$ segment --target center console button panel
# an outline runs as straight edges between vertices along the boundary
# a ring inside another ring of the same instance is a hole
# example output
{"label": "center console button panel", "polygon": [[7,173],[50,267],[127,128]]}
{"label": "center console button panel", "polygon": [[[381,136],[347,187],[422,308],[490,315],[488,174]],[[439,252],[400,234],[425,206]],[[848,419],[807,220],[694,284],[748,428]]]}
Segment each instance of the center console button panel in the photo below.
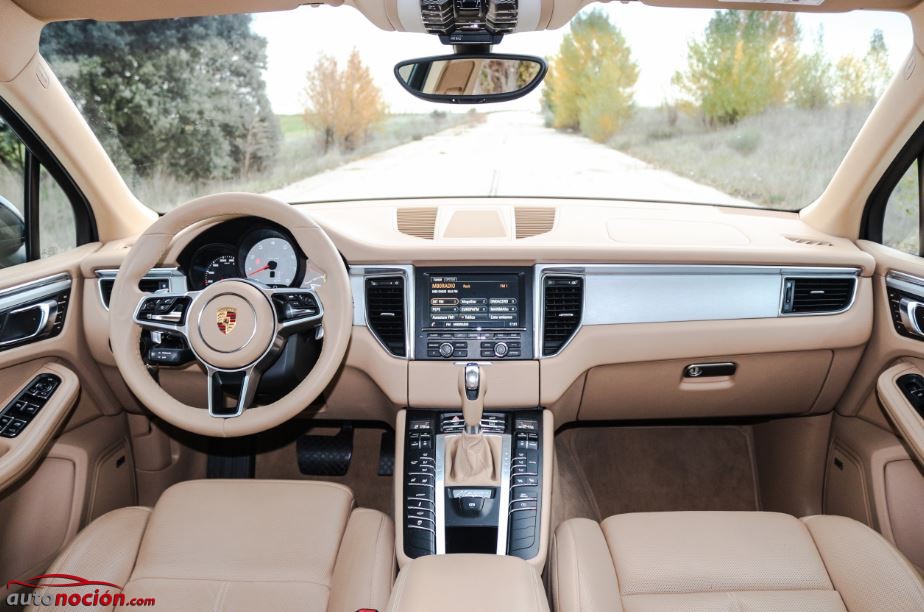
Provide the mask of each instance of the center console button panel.
{"label": "center console button panel", "polygon": [[[508,442],[508,455],[500,471],[506,471],[507,477],[502,479],[502,487],[480,486],[443,486],[443,479],[436,472],[436,466],[446,464],[435,455],[444,445],[443,440],[463,434],[464,420],[461,412],[410,410],[407,414],[405,427],[404,476],[402,498],[404,502],[404,552],[410,559],[437,553],[437,530],[441,527],[447,531],[442,535],[446,554],[454,553],[453,543],[490,534],[491,541],[497,540],[498,551],[505,550],[508,555],[530,560],[538,555],[541,537],[542,467],[542,415],[540,410],[505,412],[486,412],[482,415],[481,428],[484,435],[503,436]],[[439,507],[443,508],[443,517],[436,516]],[[437,504],[436,495],[443,495],[441,504]]]}
{"label": "center console button panel", "polygon": [[404,541],[405,553],[410,559],[436,553],[435,479],[436,475],[434,436],[436,431],[436,414],[418,413],[406,421],[404,469]]}

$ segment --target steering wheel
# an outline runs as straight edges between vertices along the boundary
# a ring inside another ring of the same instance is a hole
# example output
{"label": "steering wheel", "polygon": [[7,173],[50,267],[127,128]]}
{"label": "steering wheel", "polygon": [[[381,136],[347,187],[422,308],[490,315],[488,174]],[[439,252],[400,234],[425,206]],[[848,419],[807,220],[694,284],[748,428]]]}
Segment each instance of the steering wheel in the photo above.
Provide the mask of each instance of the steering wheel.
{"label": "steering wheel", "polygon": [[[242,436],[264,431],[293,418],[315,400],[334,377],[343,360],[349,341],[352,322],[352,299],[346,267],[335,245],[317,224],[291,206],[273,198],[244,193],[227,193],[200,198],[189,202],[164,215],[141,234],[121,264],[110,298],[110,339],[115,361],[128,387],[147,408],[166,421],[189,432],[216,437]],[[162,259],[178,233],[198,222],[238,216],[256,216],[286,227],[311,262],[322,274],[312,280],[312,285],[295,288],[270,288],[247,279],[227,279],[216,282],[202,290],[177,294],[148,294],[138,288],[139,281]],[[140,353],[141,330],[165,331],[182,336],[208,375],[208,411],[182,403],[166,392],[150,375]],[[272,364],[290,334],[319,326],[324,340],[318,360],[307,376],[290,393],[267,405],[251,406],[261,373]],[[228,393],[236,394],[238,399],[228,402]]]}

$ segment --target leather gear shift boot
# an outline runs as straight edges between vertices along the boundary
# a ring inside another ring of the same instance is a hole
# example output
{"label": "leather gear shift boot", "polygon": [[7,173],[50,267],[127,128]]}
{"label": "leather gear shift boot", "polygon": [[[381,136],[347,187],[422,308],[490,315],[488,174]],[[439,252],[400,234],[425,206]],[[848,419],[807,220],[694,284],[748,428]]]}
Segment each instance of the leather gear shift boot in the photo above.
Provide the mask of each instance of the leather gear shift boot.
{"label": "leather gear shift boot", "polygon": [[500,481],[498,465],[499,465],[501,439],[497,436],[486,436],[482,434],[463,434],[447,440],[446,451],[446,486],[498,486]]}

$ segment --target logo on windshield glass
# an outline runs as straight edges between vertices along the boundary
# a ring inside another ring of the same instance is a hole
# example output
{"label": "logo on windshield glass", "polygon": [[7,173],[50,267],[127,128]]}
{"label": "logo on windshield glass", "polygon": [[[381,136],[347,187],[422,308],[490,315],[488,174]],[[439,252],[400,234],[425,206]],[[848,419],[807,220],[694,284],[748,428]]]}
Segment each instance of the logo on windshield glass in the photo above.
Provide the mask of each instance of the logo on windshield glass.
{"label": "logo on windshield glass", "polygon": [[217,327],[222,334],[227,335],[233,331],[236,325],[236,309],[232,307],[223,307],[218,309],[216,314],[217,320]]}

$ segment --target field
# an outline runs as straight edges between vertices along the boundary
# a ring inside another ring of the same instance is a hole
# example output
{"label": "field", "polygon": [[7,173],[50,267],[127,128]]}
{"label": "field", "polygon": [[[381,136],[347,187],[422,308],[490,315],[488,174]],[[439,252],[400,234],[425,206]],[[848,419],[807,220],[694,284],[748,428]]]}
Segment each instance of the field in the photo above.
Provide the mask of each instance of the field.
{"label": "field", "polygon": [[787,108],[774,109],[758,116],[748,117],[731,127],[709,128],[697,119],[680,113],[672,126],[666,110],[638,108],[630,121],[610,142],[611,146],[650,163],[765,207],[787,210],[797,210],[810,203],[822,193],[869,113],[869,108],[846,106],[813,111]]}
{"label": "field", "polygon": [[260,193],[276,189],[344,163],[406,143],[445,129],[482,119],[477,113],[432,113],[428,114],[390,114],[376,129],[368,141],[353,151],[345,152],[334,150],[325,153],[314,131],[307,126],[300,115],[283,115],[279,117],[283,139],[278,157],[271,168],[259,174],[238,179],[195,183],[180,181],[173,177],[164,175],[145,177],[125,177],[130,187],[140,200],[158,212],[164,212],[194,197],[225,191],[246,191]]}
{"label": "field", "polygon": [[[787,210],[798,210],[809,204],[823,192],[870,112],[871,107],[841,106],[815,111],[786,108],[775,109],[761,115],[747,118],[732,127],[711,129],[691,117],[680,114],[673,126],[666,111],[662,109],[640,108],[609,145],[661,168],[666,169],[768,208]],[[894,192],[887,208],[884,226],[884,243],[907,252],[918,252],[917,170],[913,165]]]}

